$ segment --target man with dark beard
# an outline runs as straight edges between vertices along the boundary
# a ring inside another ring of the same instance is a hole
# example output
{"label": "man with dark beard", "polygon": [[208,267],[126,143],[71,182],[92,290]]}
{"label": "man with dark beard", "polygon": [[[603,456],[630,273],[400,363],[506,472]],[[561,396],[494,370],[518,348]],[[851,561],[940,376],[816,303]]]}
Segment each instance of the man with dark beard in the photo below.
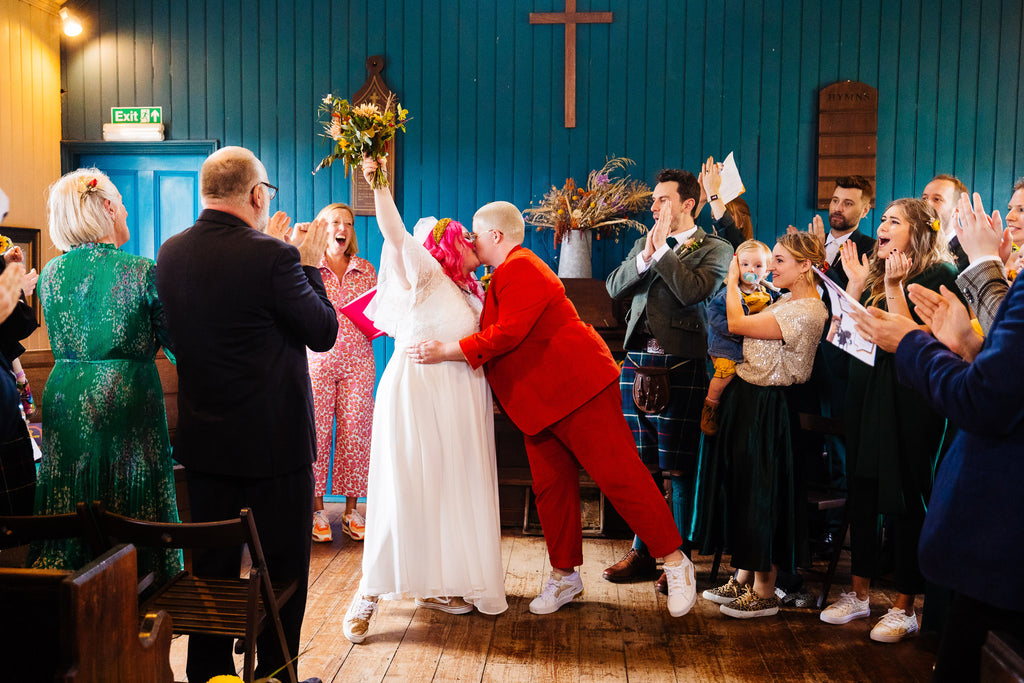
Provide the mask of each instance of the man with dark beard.
{"label": "man with dark beard", "polygon": [[[859,231],[858,227],[861,220],[866,217],[870,210],[874,194],[870,180],[862,176],[853,175],[836,178],[836,185],[829,206],[829,224],[830,230],[824,241],[826,252],[826,260],[829,265],[827,276],[845,289],[849,279],[844,270],[839,253],[840,245],[848,239],[856,244],[859,255],[869,254],[875,245],[875,239]],[[821,219],[817,214],[814,218],[814,224],[821,224]],[[824,236],[822,231],[814,230],[820,238]]]}

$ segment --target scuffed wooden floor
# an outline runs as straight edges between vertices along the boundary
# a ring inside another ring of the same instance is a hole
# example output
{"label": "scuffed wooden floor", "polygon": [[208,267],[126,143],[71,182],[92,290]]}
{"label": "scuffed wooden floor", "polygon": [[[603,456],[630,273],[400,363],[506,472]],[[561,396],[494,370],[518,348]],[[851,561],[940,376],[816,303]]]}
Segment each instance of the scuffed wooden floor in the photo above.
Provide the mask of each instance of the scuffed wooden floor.
{"label": "scuffed wooden floor", "polygon": [[[342,619],[359,581],[361,546],[341,534],[342,505],[327,504],[336,539],[330,544],[314,544],[306,615],[301,636],[306,651],[299,660],[299,677],[319,676],[326,683],[393,681],[581,682],[602,681],[656,682],[687,681],[928,681],[934,659],[935,638],[927,635],[896,644],[877,644],[868,639],[869,629],[888,607],[894,594],[886,585],[872,592],[872,618],[834,627],[820,621],[816,609],[785,608],[777,617],[738,621],[721,615],[716,605],[699,597],[693,611],[679,619],[668,616],[664,597],[654,592],[652,581],[616,585],[603,580],[600,572],[626,552],[630,541],[619,539],[585,539],[584,595],[552,616],[537,617],[528,612],[528,603],[540,589],[549,569],[542,538],[507,533],[501,539],[510,609],[500,616],[452,615],[416,608],[412,601],[383,602],[367,639],[362,645],[351,645],[342,634]],[[185,637],[178,637],[172,646],[172,663],[177,681],[185,680]],[[696,556],[698,592],[708,587],[712,557]],[[849,588],[849,561],[845,553],[831,596]],[[805,590],[819,591],[822,562],[805,575]]]}

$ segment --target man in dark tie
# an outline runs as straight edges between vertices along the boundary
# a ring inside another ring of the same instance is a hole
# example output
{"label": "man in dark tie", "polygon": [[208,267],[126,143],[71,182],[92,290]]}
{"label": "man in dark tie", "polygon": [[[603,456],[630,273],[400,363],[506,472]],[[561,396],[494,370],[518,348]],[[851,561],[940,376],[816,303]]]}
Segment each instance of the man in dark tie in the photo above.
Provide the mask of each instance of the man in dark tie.
{"label": "man in dark tie", "polygon": [[[311,539],[308,527],[312,512],[315,445],[311,387],[307,369],[306,346],[321,353],[333,347],[339,326],[317,267],[327,243],[326,222],[313,222],[301,243],[290,244],[265,232],[270,224],[275,235],[283,233],[289,219],[280,212],[270,219],[269,204],[278,190],[269,183],[265,168],[249,149],[228,146],[212,154],[200,168],[200,193],[203,210],[194,226],[171,238],[159,249],[156,284],[175,344],[179,382],[178,407],[180,412],[173,457],[185,467],[193,522],[236,518],[243,507],[251,507],[271,578],[276,582],[299,581],[298,589],[280,612],[291,657],[297,656],[306,595]],[[230,638],[192,635],[189,640],[187,674],[190,681],[206,681],[215,675],[235,673]],[[239,576],[241,548],[196,554],[192,567],[198,576]],[[285,664],[273,628],[266,628],[257,640],[257,677],[267,677]]]}
{"label": "man in dark tie", "polygon": [[969,264],[968,256],[961,245],[953,224],[953,213],[962,194],[969,194],[967,187],[957,177],[947,174],[937,174],[924,188],[921,198],[933,207],[939,217],[942,234],[956,260],[956,265],[961,274]]}
{"label": "man in dark tie", "polygon": [[[693,502],[693,481],[701,436],[700,420],[708,385],[706,364],[708,326],[706,304],[711,296],[722,284],[734,251],[728,241],[706,233],[693,222],[701,191],[696,176],[684,170],[668,169],[659,172],[652,198],[652,211],[656,224],[646,235],[638,239],[624,262],[609,275],[605,283],[611,298],[630,302],[625,343],[627,354],[620,376],[623,410],[643,461],[654,464],[671,477],[673,515],[685,545]],[[604,579],[622,581],[653,572],[656,563],[638,537],[632,549],[617,563],[605,569]],[[657,581],[657,588],[665,594],[667,587],[664,575]],[[639,389],[639,400],[634,394],[634,383]],[[659,393],[664,400],[654,400]]]}

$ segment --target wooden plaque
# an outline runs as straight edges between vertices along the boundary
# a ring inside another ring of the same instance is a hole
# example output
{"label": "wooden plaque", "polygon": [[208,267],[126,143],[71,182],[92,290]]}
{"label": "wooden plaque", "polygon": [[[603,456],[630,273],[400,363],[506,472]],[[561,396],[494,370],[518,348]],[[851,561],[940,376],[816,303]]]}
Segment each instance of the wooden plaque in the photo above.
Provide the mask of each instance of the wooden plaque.
{"label": "wooden plaque", "polygon": [[819,95],[818,169],[816,195],[817,209],[828,209],[837,177],[851,175],[866,176],[874,186],[876,174],[878,94],[876,89],[866,84],[852,81],[845,81],[823,88]]}
{"label": "wooden plaque", "polygon": [[[365,60],[368,73],[367,80],[351,99],[352,106],[367,103],[371,103],[383,108],[389,97],[395,95],[385,83],[381,75],[384,65],[384,55],[374,55]],[[375,216],[375,205],[373,191],[363,177],[361,166],[357,166],[352,169],[351,204],[356,215],[363,216]],[[389,145],[388,158],[386,164],[390,190],[394,198],[396,194],[396,160],[397,152],[394,138]],[[392,105],[397,107],[397,100],[393,100]]]}

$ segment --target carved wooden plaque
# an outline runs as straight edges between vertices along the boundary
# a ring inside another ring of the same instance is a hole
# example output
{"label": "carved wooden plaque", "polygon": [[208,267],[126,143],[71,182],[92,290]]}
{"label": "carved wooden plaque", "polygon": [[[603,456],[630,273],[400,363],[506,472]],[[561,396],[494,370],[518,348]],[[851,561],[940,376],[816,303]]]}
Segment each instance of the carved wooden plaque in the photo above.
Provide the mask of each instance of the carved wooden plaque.
{"label": "carved wooden plaque", "polygon": [[[371,103],[383,108],[388,99],[393,93],[385,83],[381,75],[384,65],[384,55],[374,55],[365,60],[368,73],[367,80],[351,99],[352,106],[367,103]],[[363,177],[360,165],[352,169],[352,178],[351,205],[356,215],[365,216],[375,215],[375,205],[373,191]],[[386,164],[390,190],[393,197],[396,193],[396,152],[395,138],[390,143]],[[392,100],[392,106],[397,106],[397,100]]]}
{"label": "carved wooden plaque", "polygon": [[828,86],[820,91],[819,98],[817,209],[827,209],[835,186],[835,179],[842,176],[857,175],[866,176],[874,186],[876,174],[878,93],[876,89],[866,84],[852,81],[845,81]]}

